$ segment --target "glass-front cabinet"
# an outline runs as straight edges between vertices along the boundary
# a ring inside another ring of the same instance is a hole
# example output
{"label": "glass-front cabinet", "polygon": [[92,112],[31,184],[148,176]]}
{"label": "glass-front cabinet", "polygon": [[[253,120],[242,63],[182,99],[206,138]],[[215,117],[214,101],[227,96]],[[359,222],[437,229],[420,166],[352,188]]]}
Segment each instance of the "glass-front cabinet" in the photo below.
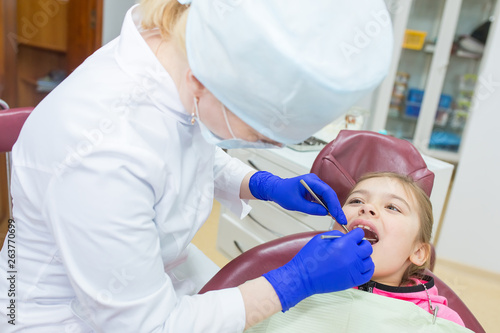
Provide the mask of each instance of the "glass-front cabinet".
{"label": "glass-front cabinet", "polygon": [[390,72],[376,93],[368,126],[372,130],[379,131],[383,129],[390,135],[410,141],[423,153],[449,162],[458,162],[461,143],[464,139],[464,133],[474,100],[491,89],[491,78],[478,77],[482,56],[487,50],[487,39],[496,37],[489,36],[490,27],[498,16],[499,9],[495,0],[386,0],[393,21],[396,46],[393,53],[393,60]]}

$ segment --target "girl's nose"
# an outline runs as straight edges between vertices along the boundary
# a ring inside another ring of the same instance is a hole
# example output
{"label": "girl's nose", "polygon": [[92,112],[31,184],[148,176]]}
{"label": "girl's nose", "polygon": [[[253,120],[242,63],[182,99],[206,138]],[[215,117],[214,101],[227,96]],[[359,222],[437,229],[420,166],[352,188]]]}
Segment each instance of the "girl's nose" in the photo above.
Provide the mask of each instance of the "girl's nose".
{"label": "girl's nose", "polygon": [[361,206],[359,211],[359,215],[361,215],[368,214],[372,216],[376,216],[377,215],[377,211],[376,210],[372,205],[366,204],[362,206]]}

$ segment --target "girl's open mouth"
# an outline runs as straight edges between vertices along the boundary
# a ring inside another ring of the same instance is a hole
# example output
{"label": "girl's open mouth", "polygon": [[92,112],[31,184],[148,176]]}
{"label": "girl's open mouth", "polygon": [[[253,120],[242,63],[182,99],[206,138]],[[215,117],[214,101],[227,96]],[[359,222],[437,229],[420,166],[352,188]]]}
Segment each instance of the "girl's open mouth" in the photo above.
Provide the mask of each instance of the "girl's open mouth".
{"label": "girl's open mouth", "polygon": [[369,227],[365,225],[361,225],[361,224],[353,227],[353,229],[358,228],[362,228],[365,234],[365,238],[373,245],[377,243],[379,240],[379,238],[377,234]]}

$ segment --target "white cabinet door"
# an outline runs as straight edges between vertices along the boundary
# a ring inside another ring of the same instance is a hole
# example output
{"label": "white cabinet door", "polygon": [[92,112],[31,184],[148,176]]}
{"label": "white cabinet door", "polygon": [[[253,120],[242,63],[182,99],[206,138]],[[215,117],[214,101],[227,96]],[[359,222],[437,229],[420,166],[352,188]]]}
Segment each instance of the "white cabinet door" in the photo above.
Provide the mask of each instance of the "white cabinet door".
{"label": "white cabinet door", "polygon": [[[386,0],[393,17],[395,44],[405,47],[395,47],[392,67],[388,75],[376,93],[368,128],[375,131],[385,129],[391,135],[411,141],[422,153],[436,158],[456,163],[459,159],[460,145],[465,138],[463,134],[478,85],[477,75],[480,69],[482,56],[488,50],[482,50],[485,46],[483,36],[484,28],[493,16],[497,4],[497,0],[420,0],[416,1],[396,0]],[[419,33],[424,33],[426,38],[419,38]],[[424,42],[421,48],[417,45],[420,40]],[[417,31],[408,34],[404,37],[407,30]],[[490,34],[487,41],[496,38]]]}
{"label": "white cabinet door", "polygon": [[[499,197],[500,179],[498,175],[498,167],[500,163],[500,151],[496,135],[500,122],[500,113],[498,109],[500,104],[500,41],[497,37],[500,33],[500,21],[496,20],[492,28],[495,36],[488,45],[489,49],[485,54],[484,65],[480,72],[480,77],[494,79],[491,90],[484,87],[479,90],[481,96],[477,98],[467,131],[468,138],[463,147],[461,162],[456,174],[438,244],[436,250],[440,258],[470,266],[480,270],[478,274],[482,274],[481,270],[500,274],[500,249],[498,245],[498,237],[500,233],[499,212]],[[500,15],[500,7],[497,11]]]}

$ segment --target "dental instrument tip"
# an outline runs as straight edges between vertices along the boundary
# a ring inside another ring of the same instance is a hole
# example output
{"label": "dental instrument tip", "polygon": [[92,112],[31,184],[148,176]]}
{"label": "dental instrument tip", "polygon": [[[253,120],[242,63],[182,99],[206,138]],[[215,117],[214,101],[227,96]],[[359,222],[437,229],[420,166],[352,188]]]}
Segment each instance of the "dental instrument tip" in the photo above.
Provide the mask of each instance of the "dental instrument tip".
{"label": "dental instrument tip", "polygon": [[[321,239],[334,239],[342,237],[343,236],[337,235],[321,235]],[[376,241],[376,239],[364,238],[363,239],[363,240],[372,241]]]}

